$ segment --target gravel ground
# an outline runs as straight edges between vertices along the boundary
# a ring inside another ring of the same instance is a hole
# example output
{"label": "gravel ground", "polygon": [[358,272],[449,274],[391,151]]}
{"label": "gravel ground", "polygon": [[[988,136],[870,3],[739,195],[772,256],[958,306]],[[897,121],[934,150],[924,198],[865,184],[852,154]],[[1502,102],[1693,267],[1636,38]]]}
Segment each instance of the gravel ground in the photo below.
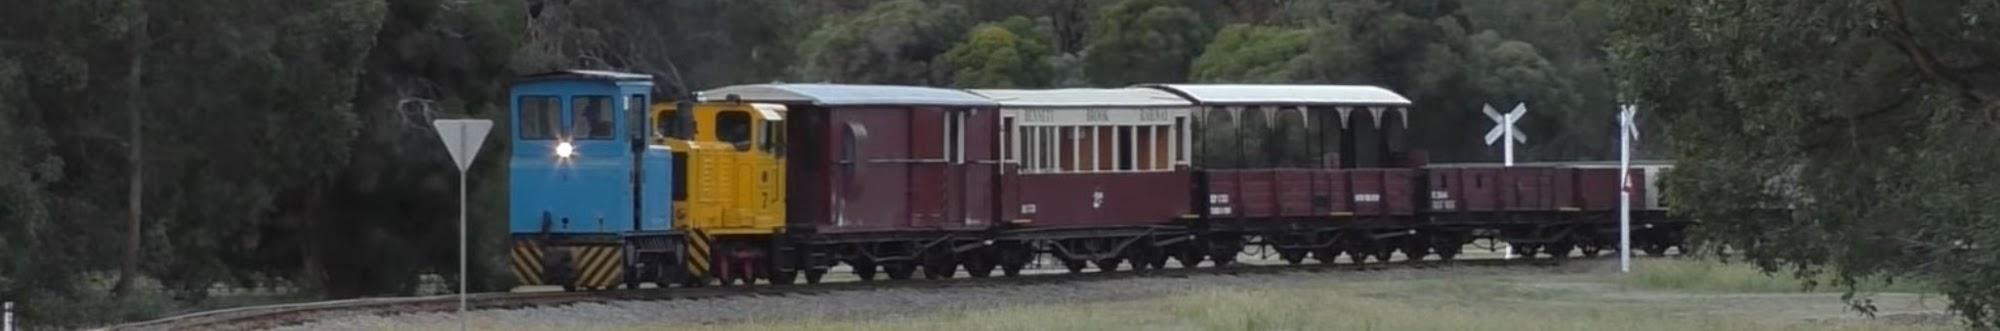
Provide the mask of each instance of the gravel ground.
{"label": "gravel ground", "polygon": [[[1165,296],[1203,288],[1287,287],[1306,282],[1386,280],[1577,273],[1589,268],[1565,266],[1554,269],[1546,267],[1482,267],[1356,272],[1307,272],[1261,275],[1207,275],[1182,278],[1154,278],[1044,285],[941,289],[890,289],[803,296],[743,297],[701,300],[622,302],[508,310],[475,311],[467,314],[470,329],[546,330],[598,330],[648,328],[670,328],[675,325],[697,325],[795,320],[862,320],[926,315],[939,312],[1002,308],[1016,306],[1138,300]],[[342,318],[289,327],[281,330],[387,330],[456,329],[459,319],[452,313]]]}

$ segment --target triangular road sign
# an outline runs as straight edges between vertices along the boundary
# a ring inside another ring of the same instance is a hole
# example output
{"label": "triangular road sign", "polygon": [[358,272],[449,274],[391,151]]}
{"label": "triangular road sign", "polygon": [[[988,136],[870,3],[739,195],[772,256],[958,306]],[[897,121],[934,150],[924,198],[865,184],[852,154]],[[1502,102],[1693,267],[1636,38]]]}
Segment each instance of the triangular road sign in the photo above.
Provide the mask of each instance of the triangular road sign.
{"label": "triangular road sign", "polygon": [[481,119],[441,119],[434,121],[434,125],[441,139],[446,146],[452,158],[460,171],[466,171],[474,160],[492,126],[492,121]]}

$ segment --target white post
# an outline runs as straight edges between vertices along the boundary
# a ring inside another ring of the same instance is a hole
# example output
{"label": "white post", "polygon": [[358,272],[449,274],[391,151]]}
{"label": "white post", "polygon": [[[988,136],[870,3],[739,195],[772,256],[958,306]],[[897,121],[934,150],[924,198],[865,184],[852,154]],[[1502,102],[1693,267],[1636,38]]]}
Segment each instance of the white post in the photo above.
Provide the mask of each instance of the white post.
{"label": "white post", "polygon": [[1633,186],[1630,180],[1630,144],[1636,133],[1636,128],[1634,128],[1635,107],[1629,105],[1624,107],[1620,114],[1621,129],[1619,133],[1620,139],[1620,233],[1620,261],[1621,273],[1630,273],[1631,243],[1630,195]]}
{"label": "white post", "polygon": [[467,275],[468,237],[469,230],[467,226],[466,189],[466,170],[461,170],[459,174],[459,204],[461,233],[460,237],[459,294],[459,321],[461,331],[466,330],[467,326],[465,314],[467,306],[468,273]]}
{"label": "white post", "polygon": [[1504,166],[1509,167],[1514,166],[1514,144],[1513,139],[1515,131],[1512,126],[1512,121],[1510,120],[1505,126],[1502,141],[1504,157]]}
{"label": "white post", "polygon": [[0,306],[4,306],[4,321],[0,321],[0,329],[4,329],[4,331],[14,331],[15,329],[14,315],[12,311],[14,304],[11,300],[0,304]]}

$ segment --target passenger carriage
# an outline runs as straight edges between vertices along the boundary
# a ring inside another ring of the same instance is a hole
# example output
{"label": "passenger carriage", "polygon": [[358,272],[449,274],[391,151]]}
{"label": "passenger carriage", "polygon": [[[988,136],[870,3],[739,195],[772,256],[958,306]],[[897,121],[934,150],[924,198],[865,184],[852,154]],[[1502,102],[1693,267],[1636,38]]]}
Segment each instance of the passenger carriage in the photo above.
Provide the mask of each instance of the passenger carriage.
{"label": "passenger carriage", "polygon": [[[1424,154],[1410,149],[1405,142],[1411,101],[1394,92],[1374,86],[1306,85],[1229,85],[1167,84],[1150,86],[1179,95],[1199,106],[1193,140],[1196,175],[1191,201],[1207,232],[1206,240],[1218,265],[1226,263],[1247,246],[1267,245],[1290,263],[1301,263],[1308,255],[1327,262],[1344,252],[1357,262],[1371,256],[1385,262],[1396,249],[1419,259],[1432,251],[1433,241],[1451,241],[1461,234],[1415,231],[1417,168],[1425,162]],[[1457,253],[1455,245],[1440,245],[1439,254],[1449,257]]]}
{"label": "passenger carriage", "polygon": [[1001,232],[996,233],[997,247],[991,248],[1005,273],[1012,276],[1038,252],[1045,252],[1075,272],[1094,262],[1101,270],[1116,270],[1123,261],[1138,269],[1163,267],[1170,256],[1179,257],[1185,266],[1201,262],[1204,250],[1197,246],[1187,220],[1194,218],[1186,197],[1191,181],[1189,138],[1194,103],[1168,92],[1149,88],[1122,88],[1118,89],[972,90],[999,103],[999,159],[991,165],[998,173],[997,201]]}

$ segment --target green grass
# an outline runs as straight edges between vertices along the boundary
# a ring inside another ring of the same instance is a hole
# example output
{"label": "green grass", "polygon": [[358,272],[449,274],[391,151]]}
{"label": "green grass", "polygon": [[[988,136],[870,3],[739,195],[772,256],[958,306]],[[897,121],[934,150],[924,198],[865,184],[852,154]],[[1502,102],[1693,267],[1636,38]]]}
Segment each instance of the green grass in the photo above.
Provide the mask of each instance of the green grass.
{"label": "green grass", "polygon": [[1751,282],[1733,267],[1660,265],[1646,269],[1664,279],[1695,279],[1674,284],[1690,284],[1704,291],[1690,292],[1624,288],[1616,274],[1559,275],[1548,277],[1487,277],[1347,282],[1332,281],[1292,287],[1224,287],[1196,289],[1177,295],[1123,302],[1021,306],[999,309],[946,312],[920,316],[865,319],[750,321],[746,323],[700,326],[716,330],[1498,330],[1944,330],[1951,326],[1892,325],[1885,322],[1835,318],[1830,321],[1813,321],[1824,316],[1847,316],[1837,298],[1828,294],[1774,293],[1752,295],[1711,293],[1706,291],[1724,288],[1773,289],[1787,284]]}
{"label": "green grass", "polygon": [[[1763,293],[1798,292],[1807,290],[1805,282],[1787,274],[1766,274],[1752,266],[1738,263],[1727,264],[1709,260],[1679,259],[1653,259],[1634,264],[1634,274],[1619,281],[1625,285],[1656,289],[1707,292]],[[1898,280],[1893,283],[1877,279],[1863,281],[1858,288],[1861,292],[1936,293],[1928,284],[1906,279]],[[1845,292],[1845,287],[1830,286],[1832,277],[1821,277],[1813,290],[1819,292]]]}

